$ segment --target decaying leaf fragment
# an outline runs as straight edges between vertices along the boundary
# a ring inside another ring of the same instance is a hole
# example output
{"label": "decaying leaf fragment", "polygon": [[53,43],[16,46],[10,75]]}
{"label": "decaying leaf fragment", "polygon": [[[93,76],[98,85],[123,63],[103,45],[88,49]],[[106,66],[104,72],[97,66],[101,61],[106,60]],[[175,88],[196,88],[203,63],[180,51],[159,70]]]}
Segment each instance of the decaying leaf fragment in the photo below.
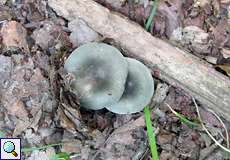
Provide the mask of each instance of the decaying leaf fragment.
{"label": "decaying leaf fragment", "polygon": [[215,66],[218,67],[222,69],[222,70],[226,72],[226,73],[230,78],[230,64],[225,64],[221,65],[219,65]]}

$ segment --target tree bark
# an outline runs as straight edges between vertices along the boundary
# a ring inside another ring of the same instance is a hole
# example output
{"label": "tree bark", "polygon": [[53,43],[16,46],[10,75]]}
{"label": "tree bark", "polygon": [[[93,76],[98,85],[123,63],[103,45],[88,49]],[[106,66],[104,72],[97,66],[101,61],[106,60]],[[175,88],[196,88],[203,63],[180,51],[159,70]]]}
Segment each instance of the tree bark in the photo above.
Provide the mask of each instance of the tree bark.
{"label": "tree bark", "polygon": [[91,0],[49,0],[48,3],[58,15],[62,16],[68,20],[71,21],[77,18],[81,18],[83,20],[94,30],[105,37],[113,39],[121,47],[126,51],[126,56],[133,57],[143,62],[153,70],[157,77],[175,86],[180,87],[188,92],[202,103],[221,115],[226,119],[230,121],[230,82],[229,78],[216,71],[208,64],[194,56],[167,43],[160,39],[154,37],[137,24],[129,20],[125,17],[117,13],[109,11],[108,9]]}

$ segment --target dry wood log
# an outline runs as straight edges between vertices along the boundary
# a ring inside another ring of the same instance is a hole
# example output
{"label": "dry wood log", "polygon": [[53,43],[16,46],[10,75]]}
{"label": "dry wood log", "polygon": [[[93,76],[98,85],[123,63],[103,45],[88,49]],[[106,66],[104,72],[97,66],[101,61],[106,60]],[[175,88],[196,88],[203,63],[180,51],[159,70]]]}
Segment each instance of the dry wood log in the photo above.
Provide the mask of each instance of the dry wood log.
{"label": "dry wood log", "polygon": [[212,67],[196,57],[177,48],[159,39],[154,37],[137,24],[118,14],[110,11],[106,8],[91,0],[49,0],[48,2],[57,14],[65,18],[70,21],[80,17],[83,20],[93,29],[105,37],[113,39],[120,46],[127,51],[126,56],[134,57],[142,61],[154,71],[157,71],[159,78],[175,86],[178,86],[190,93],[202,103],[221,115],[226,119],[230,121],[230,79],[215,71]]}

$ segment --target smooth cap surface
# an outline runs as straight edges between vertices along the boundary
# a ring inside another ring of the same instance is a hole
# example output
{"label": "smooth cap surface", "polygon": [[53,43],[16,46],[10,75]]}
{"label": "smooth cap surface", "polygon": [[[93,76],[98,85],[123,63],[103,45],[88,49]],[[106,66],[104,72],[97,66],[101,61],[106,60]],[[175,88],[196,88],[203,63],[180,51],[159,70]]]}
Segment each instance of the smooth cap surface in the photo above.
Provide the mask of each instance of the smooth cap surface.
{"label": "smooth cap surface", "polygon": [[118,103],[105,107],[112,112],[120,114],[126,114],[135,113],[140,111],[150,102],[154,92],[154,82],[151,74],[149,70],[145,65],[138,61],[134,59],[130,58],[126,58],[126,59],[128,63],[128,76],[126,82],[125,90],[121,98]]}
{"label": "smooth cap surface", "polygon": [[96,110],[101,109],[109,105],[116,103],[121,97],[124,91],[125,82],[127,77],[128,71],[128,66],[127,62],[121,53],[116,48],[106,44],[102,43],[89,43],[84,45],[83,45],[73,51],[66,61],[64,67],[67,71],[75,75],[75,81],[71,85],[74,92],[78,95],[80,99],[80,103],[83,107]]}

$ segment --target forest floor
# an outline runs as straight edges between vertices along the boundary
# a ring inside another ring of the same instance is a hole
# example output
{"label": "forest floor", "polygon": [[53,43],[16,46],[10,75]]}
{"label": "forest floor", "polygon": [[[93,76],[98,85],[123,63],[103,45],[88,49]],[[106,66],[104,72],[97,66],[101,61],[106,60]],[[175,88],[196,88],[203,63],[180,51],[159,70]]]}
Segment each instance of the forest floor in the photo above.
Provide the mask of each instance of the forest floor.
{"label": "forest floor", "polygon": [[[115,159],[126,160],[147,160],[151,157],[146,130],[144,112],[134,114],[120,115],[109,112],[105,109],[96,111],[86,110],[80,107],[76,96],[67,90],[63,69],[63,63],[70,53],[76,48],[85,43],[95,41],[102,41],[102,37],[90,28],[81,20],[72,23],[57,15],[48,4],[47,0],[0,0],[0,137],[17,137],[22,139],[22,160],[47,160],[54,159],[60,156],[69,157],[73,160],[111,160]],[[168,42],[208,62],[219,72],[228,77],[230,76],[230,0],[159,0],[156,14],[149,30],[152,35]],[[151,104],[152,112],[152,120],[157,140],[158,152],[160,160],[217,160],[230,159],[229,155],[219,147],[201,127],[190,126],[173,113],[168,105],[175,111],[183,115],[188,119],[194,122],[198,120],[196,109],[191,96],[183,90],[154,77],[155,82],[155,93]],[[153,3],[151,0],[96,0],[97,2],[111,10],[123,14],[143,27],[150,14]],[[216,116],[206,108],[205,104],[200,104],[199,110],[203,121],[214,138],[224,146],[227,146],[225,129]],[[230,122],[222,119],[229,133],[230,131]]]}

